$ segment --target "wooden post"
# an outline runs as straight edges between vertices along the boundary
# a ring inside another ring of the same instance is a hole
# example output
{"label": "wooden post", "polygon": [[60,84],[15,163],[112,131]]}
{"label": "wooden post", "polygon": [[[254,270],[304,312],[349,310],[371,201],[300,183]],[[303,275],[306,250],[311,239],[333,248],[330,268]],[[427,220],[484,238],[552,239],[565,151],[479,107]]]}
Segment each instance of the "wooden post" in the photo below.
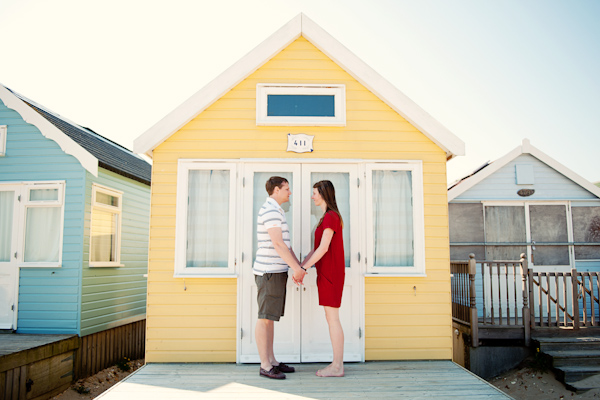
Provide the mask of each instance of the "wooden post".
{"label": "wooden post", "polygon": [[579,303],[578,300],[579,300],[578,291],[579,293],[578,287],[578,283],[577,272],[576,268],[572,268],[571,271],[572,285],[573,317],[573,329],[577,331],[580,327]]}
{"label": "wooden post", "polygon": [[533,281],[533,272],[532,270],[528,268],[528,280],[529,288],[528,292],[529,294],[530,314],[530,323],[531,329],[535,329],[535,311],[533,301],[534,303],[533,286],[534,286]]}
{"label": "wooden post", "polygon": [[470,305],[470,311],[471,335],[472,347],[478,347],[479,342],[478,335],[478,316],[476,304],[476,289],[475,285],[476,269],[476,263],[475,256],[472,252],[469,256],[469,283]]}
{"label": "wooden post", "polygon": [[522,283],[523,305],[522,313],[523,319],[525,345],[528,346],[530,345],[531,335],[531,323],[530,319],[529,298],[529,288],[530,284],[528,285],[529,272],[528,269],[528,261],[525,253],[523,253],[520,260],[521,266]]}

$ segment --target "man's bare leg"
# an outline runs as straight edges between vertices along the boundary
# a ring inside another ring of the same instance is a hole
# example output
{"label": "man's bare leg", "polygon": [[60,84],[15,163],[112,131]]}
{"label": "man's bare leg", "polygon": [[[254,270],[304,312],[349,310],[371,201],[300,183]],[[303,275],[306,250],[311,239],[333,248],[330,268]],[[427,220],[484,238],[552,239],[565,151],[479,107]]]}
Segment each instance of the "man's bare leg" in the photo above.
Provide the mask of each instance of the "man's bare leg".
{"label": "man's bare leg", "polygon": [[268,342],[267,344],[268,358],[272,366],[278,366],[279,362],[275,360],[273,345],[274,347],[274,325],[273,321],[271,321],[270,328],[268,332]]}
{"label": "man's bare leg", "polygon": [[322,377],[343,377],[344,375],[343,357],[344,337],[343,331],[339,317],[339,308],[324,306],[326,317],[329,327],[330,338],[332,343],[333,353],[333,362],[325,368],[317,371],[316,375]]}
{"label": "man's bare leg", "polygon": [[255,335],[257,347],[261,363],[261,367],[267,371],[272,370],[272,365],[270,359],[273,355],[273,343],[274,321],[266,319],[258,319],[255,329]]}

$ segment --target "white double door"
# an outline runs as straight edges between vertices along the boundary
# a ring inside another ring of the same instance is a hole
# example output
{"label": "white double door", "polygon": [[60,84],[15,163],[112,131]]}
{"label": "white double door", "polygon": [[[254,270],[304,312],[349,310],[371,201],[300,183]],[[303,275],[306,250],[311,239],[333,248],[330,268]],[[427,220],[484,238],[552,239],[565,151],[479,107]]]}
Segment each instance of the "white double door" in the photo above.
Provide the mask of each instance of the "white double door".
{"label": "white double door", "polygon": [[[256,215],[268,196],[264,186],[270,176],[281,176],[289,180],[292,193],[290,202],[283,205],[290,231],[292,249],[301,261],[313,248],[315,228],[322,215],[322,211],[311,200],[313,184],[321,180],[330,180],[335,188],[337,201],[344,223],[343,234],[346,264],[345,282],[340,313],[340,317],[345,336],[344,361],[364,361],[362,330],[362,288],[359,268],[360,234],[359,217],[358,168],[356,164],[262,164],[246,163],[243,168],[244,186],[242,197],[244,219],[242,239],[242,259],[239,294],[240,309],[240,339],[238,349],[239,361],[243,363],[259,362],[254,333],[257,316],[256,284],[252,269],[256,248]],[[319,306],[316,279],[316,269],[312,268],[304,280],[304,285],[299,287],[292,283],[291,276],[288,280],[285,314],[275,325],[274,352],[280,361],[293,363],[304,362],[331,362],[333,357],[328,328],[323,307]]]}

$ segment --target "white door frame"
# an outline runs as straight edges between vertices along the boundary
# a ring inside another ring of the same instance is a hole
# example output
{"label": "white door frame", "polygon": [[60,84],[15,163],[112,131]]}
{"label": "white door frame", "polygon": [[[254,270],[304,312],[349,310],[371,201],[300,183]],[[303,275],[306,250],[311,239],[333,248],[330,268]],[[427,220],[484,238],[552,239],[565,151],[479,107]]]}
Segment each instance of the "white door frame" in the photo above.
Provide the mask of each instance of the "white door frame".
{"label": "white door frame", "polygon": [[10,329],[17,330],[18,312],[19,280],[20,270],[17,259],[14,255],[18,252],[18,238],[20,233],[21,225],[19,218],[21,214],[19,207],[18,196],[22,195],[22,185],[16,184],[0,184],[0,191],[11,191],[14,193],[13,202],[13,212],[11,236],[10,261],[0,263],[8,269],[6,273],[6,281],[9,286],[12,281],[12,295],[7,305],[7,315],[12,311],[11,323],[4,323],[0,324],[0,329]]}
{"label": "white door frame", "polygon": [[[236,345],[236,363],[257,362],[257,357],[242,356],[242,347],[256,344],[247,338],[254,335],[254,324],[249,324],[248,318],[254,318],[248,313],[249,305],[244,300],[248,294],[249,287],[244,288],[243,282],[248,282],[249,276],[252,272],[252,242],[247,239],[253,235],[253,223],[252,200],[253,182],[247,178],[255,172],[263,171],[267,172],[279,170],[284,171],[291,171],[298,167],[298,177],[301,178],[304,174],[300,169],[308,165],[320,165],[324,171],[333,171],[348,172],[348,168],[357,170],[356,179],[364,175],[364,165],[362,160],[337,160],[259,159],[239,159],[240,165],[238,179],[239,186],[244,188],[239,192],[238,201],[241,216],[238,228],[239,233],[236,254],[237,260],[241,260],[239,267],[237,296],[238,294]],[[350,361],[365,361],[364,318],[364,264],[362,260],[358,261],[359,253],[365,255],[364,218],[364,180],[360,178],[360,187],[356,189],[354,223],[351,241],[357,245],[352,255],[352,262],[357,264],[351,275],[356,292],[358,307],[352,311],[358,315],[358,332],[345,332],[349,337],[355,333],[359,335],[358,353],[350,354]],[[303,179],[294,179],[292,190],[292,198],[296,199],[293,207],[299,207],[303,204],[310,206],[310,198],[312,191],[312,184],[309,193],[303,193],[304,188],[302,183]],[[300,307],[300,297],[299,288],[293,286],[288,287],[287,302],[293,307]],[[305,242],[300,235],[294,235],[292,247],[298,256],[308,254],[305,250]],[[301,228],[301,212],[294,212],[294,230]],[[288,362],[299,362],[294,355],[290,353]],[[283,354],[275,350],[278,357]],[[284,355],[280,361],[285,362]],[[281,323],[276,324],[276,339],[277,337],[277,325]],[[314,269],[311,273],[315,275]]]}

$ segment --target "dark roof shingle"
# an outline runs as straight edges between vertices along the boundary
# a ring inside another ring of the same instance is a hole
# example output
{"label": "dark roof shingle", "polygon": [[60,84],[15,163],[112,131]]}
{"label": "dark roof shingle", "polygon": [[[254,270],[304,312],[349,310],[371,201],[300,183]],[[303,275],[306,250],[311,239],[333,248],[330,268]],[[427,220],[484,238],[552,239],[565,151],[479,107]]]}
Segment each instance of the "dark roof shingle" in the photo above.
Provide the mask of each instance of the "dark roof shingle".
{"label": "dark roof shingle", "polygon": [[86,128],[65,120],[58,115],[44,108],[21,95],[11,90],[12,93],[56,127],[98,159],[100,167],[104,168],[126,177],[136,180],[145,184],[150,185],[151,179],[151,165],[131,151],[124,147],[96,133],[90,129]]}

